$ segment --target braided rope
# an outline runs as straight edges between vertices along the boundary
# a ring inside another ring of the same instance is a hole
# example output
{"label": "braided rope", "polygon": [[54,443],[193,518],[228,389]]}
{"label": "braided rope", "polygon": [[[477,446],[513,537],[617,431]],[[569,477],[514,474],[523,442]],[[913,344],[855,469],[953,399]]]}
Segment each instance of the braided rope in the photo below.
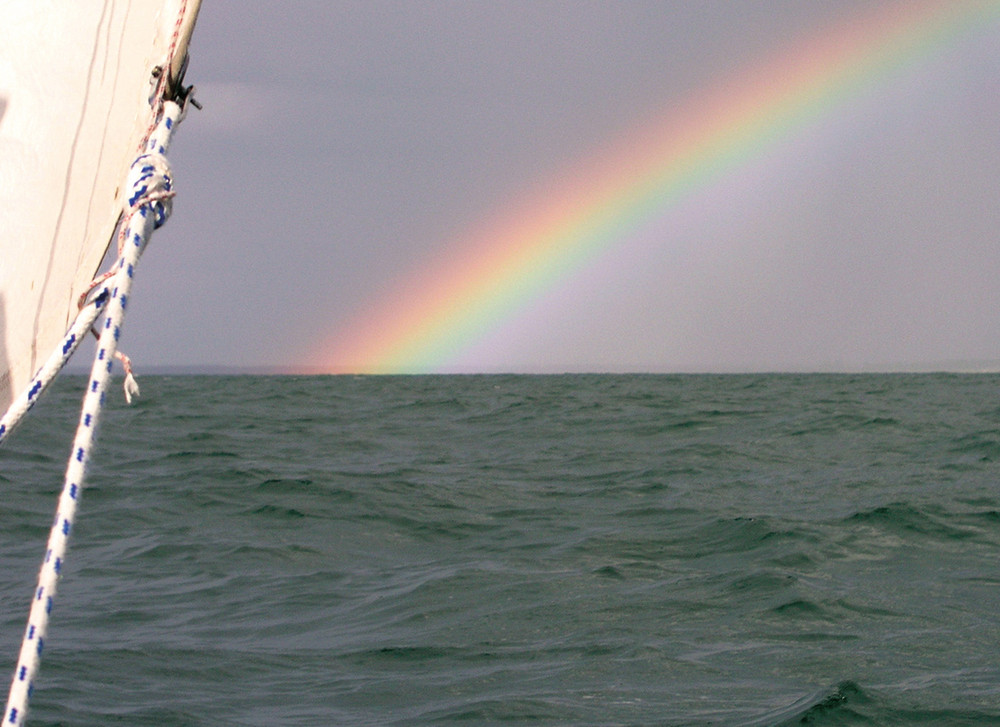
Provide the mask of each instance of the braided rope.
{"label": "braided rope", "polygon": [[[154,123],[143,142],[149,151],[133,161],[132,172],[135,176],[132,194],[127,201],[128,205],[126,215],[120,226],[117,242],[117,253],[119,261],[123,254],[129,219],[135,212],[135,203],[141,199],[153,202],[151,209],[154,215],[154,229],[158,229],[165,221],[171,212],[173,194],[169,166],[164,156],[165,148],[149,141],[149,136],[156,127]],[[134,377],[131,359],[118,349],[113,355],[121,361],[125,373],[124,390],[127,403],[131,404],[134,396],[139,395],[139,387]],[[79,298],[78,306],[82,309],[92,291],[117,274],[118,267],[114,267],[93,280]],[[148,188],[152,180],[161,180],[162,188],[154,194]],[[101,335],[97,330],[92,330],[96,339]]]}
{"label": "braided rope", "polygon": [[172,101],[166,101],[159,121],[146,144],[146,152],[135,160],[129,174],[130,195],[119,239],[121,251],[106,304],[107,312],[82,406],[80,422],[75,436],[56,513],[29,613],[28,621],[3,718],[3,724],[19,727],[24,723],[42,653],[50,615],[66,553],[69,538],[97,430],[99,419],[112,369],[112,360],[116,353],[135,267],[153,230],[163,224],[170,212],[170,199],[173,195],[165,153],[173,131],[182,114],[182,108]]}
{"label": "braided rope", "polygon": [[0,444],[4,441],[17,426],[40,398],[42,394],[54,380],[79,346],[110,299],[110,290],[105,286],[90,302],[85,304],[67,333],[60,343],[19,396],[13,401],[5,414],[0,420]]}
{"label": "braided rope", "polygon": [[173,95],[169,93],[171,81],[179,81],[179,79],[172,79],[171,74],[180,38],[181,30],[188,11],[188,0],[181,0],[178,10],[167,51],[166,60],[160,69],[160,73],[151,101],[154,111],[153,120],[147,129],[140,143],[140,147],[146,147],[159,119],[164,112],[165,101]]}

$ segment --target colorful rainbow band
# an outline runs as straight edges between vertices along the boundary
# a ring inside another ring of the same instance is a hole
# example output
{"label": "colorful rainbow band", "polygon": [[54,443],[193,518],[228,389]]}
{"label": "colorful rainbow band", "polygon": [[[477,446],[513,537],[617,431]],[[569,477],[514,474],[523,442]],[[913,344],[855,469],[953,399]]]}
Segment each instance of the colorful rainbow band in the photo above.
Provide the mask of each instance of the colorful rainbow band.
{"label": "colorful rainbow band", "polygon": [[690,99],[643,130],[628,133],[629,142],[588,167],[564,176],[570,180],[556,193],[516,211],[504,222],[461,242],[444,257],[424,267],[347,325],[309,357],[309,363],[331,372],[378,373],[436,372],[527,304],[651,220],[663,216],[685,198],[762,155],[766,151],[872,87],[979,29],[1000,21],[1000,0],[906,0],[878,13],[866,15],[812,37],[752,71]]}

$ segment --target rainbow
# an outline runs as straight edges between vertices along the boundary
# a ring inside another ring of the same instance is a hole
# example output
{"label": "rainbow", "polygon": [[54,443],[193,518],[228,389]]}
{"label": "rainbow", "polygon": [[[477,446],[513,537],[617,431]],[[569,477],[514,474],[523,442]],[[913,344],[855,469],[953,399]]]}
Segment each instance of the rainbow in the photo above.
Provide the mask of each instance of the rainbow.
{"label": "rainbow", "polygon": [[799,43],[756,68],[689,99],[590,164],[567,175],[561,188],[461,241],[442,258],[422,267],[306,357],[310,368],[336,372],[369,373],[417,373],[437,371],[541,295],[605,251],[617,246],[640,225],[670,211],[686,198],[762,155],[764,151],[818,120],[883,79],[963,37],[966,33],[1000,17],[1000,0],[904,0],[886,10],[856,18]]}

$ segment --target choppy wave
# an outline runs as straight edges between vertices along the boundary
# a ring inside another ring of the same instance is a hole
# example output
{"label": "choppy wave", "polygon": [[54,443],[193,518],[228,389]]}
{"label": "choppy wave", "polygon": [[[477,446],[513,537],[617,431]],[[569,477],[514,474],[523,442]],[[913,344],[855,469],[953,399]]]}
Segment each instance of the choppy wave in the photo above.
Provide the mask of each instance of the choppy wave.
{"label": "choppy wave", "polygon": [[[752,723],[758,727],[792,727],[796,725],[840,726],[867,725],[950,725],[954,727],[1000,724],[1000,710],[949,708],[935,705],[922,707],[907,704],[906,696],[890,698],[874,690],[866,690],[854,681],[846,680],[829,689],[822,689]],[[912,702],[933,702],[933,695],[921,695]]]}
{"label": "choppy wave", "polygon": [[[112,406],[74,537],[34,711],[38,724],[390,724],[777,725],[999,724],[1000,671],[994,654],[1000,639],[1000,490],[998,376],[146,377],[137,407]],[[75,418],[78,382],[64,382],[0,454],[0,652],[14,656]]]}

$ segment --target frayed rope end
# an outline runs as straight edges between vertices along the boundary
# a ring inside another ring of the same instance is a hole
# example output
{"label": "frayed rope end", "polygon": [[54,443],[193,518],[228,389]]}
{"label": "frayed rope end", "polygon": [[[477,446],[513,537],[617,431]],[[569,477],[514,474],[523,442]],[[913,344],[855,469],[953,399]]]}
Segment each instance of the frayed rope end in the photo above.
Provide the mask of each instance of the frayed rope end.
{"label": "frayed rope end", "polygon": [[133,397],[139,397],[140,393],[140,388],[135,378],[131,372],[127,372],[124,383],[124,392],[127,404],[131,405],[133,401]]}

